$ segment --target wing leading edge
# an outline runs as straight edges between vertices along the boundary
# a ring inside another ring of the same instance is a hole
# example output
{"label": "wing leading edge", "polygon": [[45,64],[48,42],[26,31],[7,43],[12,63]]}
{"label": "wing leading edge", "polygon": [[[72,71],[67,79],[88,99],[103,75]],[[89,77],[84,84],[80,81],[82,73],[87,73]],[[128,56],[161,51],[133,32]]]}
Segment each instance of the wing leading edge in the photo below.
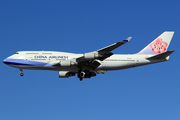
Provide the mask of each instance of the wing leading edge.
{"label": "wing leading edge", "polygon": [[99,52],[101,54],[107,53],[111,51],[124,44],[125,43],[129,42],[132,37],[129,37],[127,38],[122,41],[115,43],[111,45],[98,50],[96,51]]}

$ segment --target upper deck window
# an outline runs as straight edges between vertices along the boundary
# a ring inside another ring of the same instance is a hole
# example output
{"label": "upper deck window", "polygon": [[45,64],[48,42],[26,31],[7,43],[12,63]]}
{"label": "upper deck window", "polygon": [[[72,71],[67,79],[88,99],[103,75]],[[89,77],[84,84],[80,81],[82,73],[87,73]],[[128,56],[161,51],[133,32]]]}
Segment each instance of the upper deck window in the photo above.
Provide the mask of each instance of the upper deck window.
{"label": "upper deck window", "polygon": [[40,54],[38,53],[25,53],[28,54]]}
{"label": "upper deck window", "polygon": [[44,54],[53,54],[51,53],[41,53]]}

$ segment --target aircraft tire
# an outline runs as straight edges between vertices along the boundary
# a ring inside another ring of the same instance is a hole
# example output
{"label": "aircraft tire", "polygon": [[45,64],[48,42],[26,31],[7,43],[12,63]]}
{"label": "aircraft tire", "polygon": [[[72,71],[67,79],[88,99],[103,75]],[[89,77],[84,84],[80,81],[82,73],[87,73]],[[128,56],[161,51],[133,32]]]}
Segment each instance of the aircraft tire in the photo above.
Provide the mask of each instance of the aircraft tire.
{"label": "aircraft tire", "polygon": [[21,78],[24,74],[22,73],[20,73]]}

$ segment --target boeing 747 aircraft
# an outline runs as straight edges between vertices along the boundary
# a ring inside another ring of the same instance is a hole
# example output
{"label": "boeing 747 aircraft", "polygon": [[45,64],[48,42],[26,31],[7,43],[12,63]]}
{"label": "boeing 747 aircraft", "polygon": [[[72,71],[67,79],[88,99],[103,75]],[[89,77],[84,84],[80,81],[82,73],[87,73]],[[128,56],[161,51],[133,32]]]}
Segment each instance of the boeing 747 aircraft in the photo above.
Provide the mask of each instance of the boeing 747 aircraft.
{"label": "boeing 747 aircraft", "polygon": [[113,54],[111,51],[124,44],[130,41],[131,37],[129,37],[126,39],[101,49],[95,51],[82,54],[77,54],[64,52],[46,51],[21,51],[17,52],[13,55],[3,60],[4,63],[12,67],[18,68],[21,72],[20,75],[23,76],[23,69],[36,70],[48,70],[59,71],[59,77],[62,78],[67,78],[71,76],[75,76],[77,73],[77,77],[82,81],[83,78],[90,78],[100,73],[106,73],[107,71],[114,70],[118,70],[136,67],[139,66],[151,64],[160,62],[167,61],[170,59],[169,55],[173,53],[175,51],[167,51],[169,45],[173,36],[174,32],[170,31],[167,31],[163,33],[138,53],[134,54]]}

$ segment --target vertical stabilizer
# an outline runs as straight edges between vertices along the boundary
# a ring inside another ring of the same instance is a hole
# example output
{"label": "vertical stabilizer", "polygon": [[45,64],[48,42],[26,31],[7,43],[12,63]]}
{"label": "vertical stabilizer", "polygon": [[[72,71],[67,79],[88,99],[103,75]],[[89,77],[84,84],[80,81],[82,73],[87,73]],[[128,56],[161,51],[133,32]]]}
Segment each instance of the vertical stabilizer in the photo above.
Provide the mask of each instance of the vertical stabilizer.
{"label": "vertical stabilizer", "polygon": [[158,37],[143,49],[137,54],[158,54],[166,52],[173,36],[174,32],[175,31],[166,31],[164,32]]}

